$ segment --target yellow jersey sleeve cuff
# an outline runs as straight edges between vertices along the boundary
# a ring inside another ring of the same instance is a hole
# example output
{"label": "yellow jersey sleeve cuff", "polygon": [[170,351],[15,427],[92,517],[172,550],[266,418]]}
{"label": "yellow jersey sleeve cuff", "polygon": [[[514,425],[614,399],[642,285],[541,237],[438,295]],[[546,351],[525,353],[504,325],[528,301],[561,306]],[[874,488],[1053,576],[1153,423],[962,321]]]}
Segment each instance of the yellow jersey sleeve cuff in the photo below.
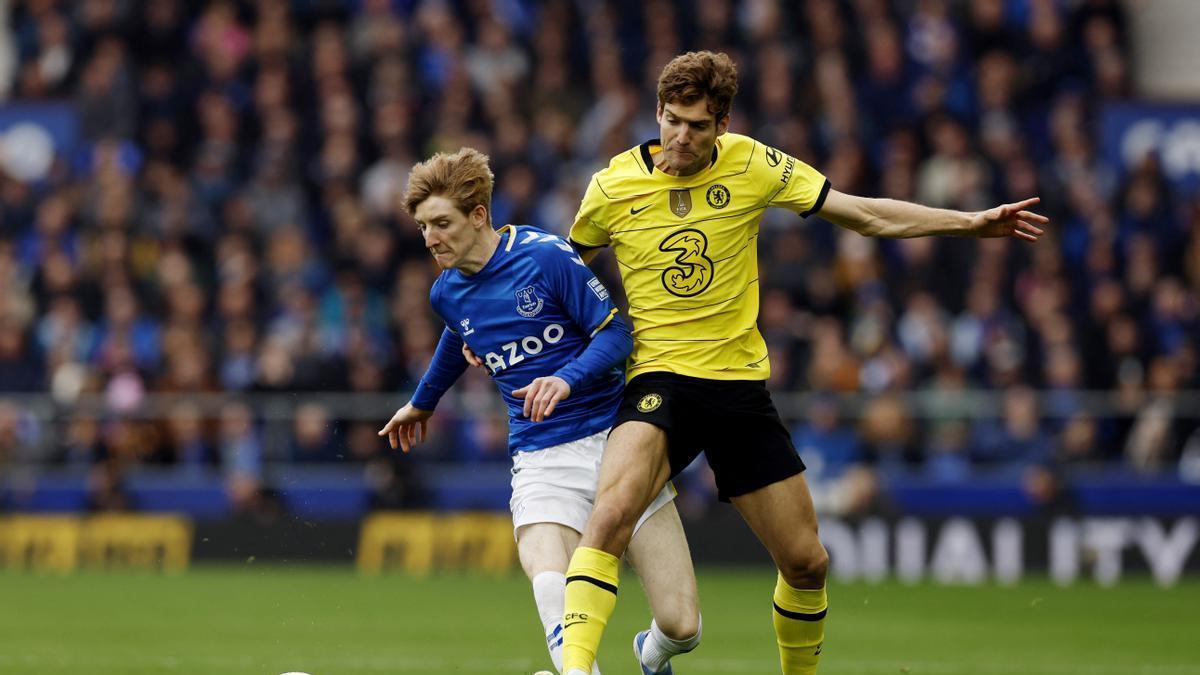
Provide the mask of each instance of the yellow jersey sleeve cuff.
{"label": "yellow jersey sleeve cuff", "polygon": [[817,213],[822,207],[831,187],[830,181],[826,178],[824,181],[819,193],[811,208],[801,213],[800,216],[806,218],[813,214]]}

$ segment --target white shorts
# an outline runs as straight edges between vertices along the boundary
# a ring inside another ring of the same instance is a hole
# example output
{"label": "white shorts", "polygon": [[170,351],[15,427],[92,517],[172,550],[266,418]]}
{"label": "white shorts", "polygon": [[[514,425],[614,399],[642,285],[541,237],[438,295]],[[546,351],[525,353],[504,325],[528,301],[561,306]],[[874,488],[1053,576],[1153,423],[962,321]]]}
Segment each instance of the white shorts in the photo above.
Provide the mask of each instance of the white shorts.
{"label": "white shorts", "polygon": [[[608,429],[587,437],[541,450],[516,453],[512,472],[510,508],[513,516],[514,533],[522,526],[538,523],[557,523],[582,533],[593,506],[598,482],[600,464]],[[676,492],[672,483],[668,482],[635,524],[634,533],[654,513],[674,499]]]}

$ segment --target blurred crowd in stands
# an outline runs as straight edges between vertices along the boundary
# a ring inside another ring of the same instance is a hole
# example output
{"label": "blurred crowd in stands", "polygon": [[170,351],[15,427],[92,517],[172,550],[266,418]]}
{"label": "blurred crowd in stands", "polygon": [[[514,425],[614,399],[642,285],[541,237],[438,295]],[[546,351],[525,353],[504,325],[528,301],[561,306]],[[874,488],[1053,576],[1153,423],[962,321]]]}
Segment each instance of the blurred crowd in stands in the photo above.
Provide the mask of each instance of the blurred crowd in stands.
{"label": "blurred crowd in stands", "polygon": [[[221,469],[237,494],[254,494],[267,460],[368,462],[384,494],[413,459],[397,461],[374,434],[391,410],[372,421],[338,420],[313,392],[394,393],[397,407],[422,372],[440,331],[428,311],[426,291],[437,270],[399,201],[410,165],[434,152],[472,145],[490,155],[497,179],[492,218],[566,232],[590,175],[618,152],[657,135],[654,90],[659,68],[677,52],[702,48],[729,52],[741,71],[732,126],[820,168],[838,190],[970,211],[1039,194],[1051,233],[1037,246],[1010,240],[873,240],[782,210],[768,211],[761,236],[762,330],[771,348],[773,392],[818,392],[796,424],[797,445],[818,476],[852,476],[864,465],[920,471],[937,480],[961,481],[979,467],[1108,463],[1150,471],[1175,467],[1200,424],[1171,393],[1199,389],[1200,200],[1172,191],[1153,155],[1127,174],[1099,159],[1096,111],[1132,94],[1128,21],[1117,0],[694,0],[346,0],[212,0],[9,0],[0,33],[0,97],[6,104],[65,103],[77,118],[79,146],[34,181],[0,168],[0,462],[27,459],[97,466],[101,485],[140,464]],[[503,419],[457,411],[434,417],[443,442],[422,455],[465,461],[506,461]],[[238,394],[289,393],[301,401],[281,447],[267,447],[262,420]],[[104,397],[110,415],[64,415],[49,425],[11,393],[48,393],[63,410],[84,394]],[[127,415],[152,394],[226,393],[230,402],[211,416],[183,397],[159,422]],[[1110,390],[1126,414],[1102,417],[1086,406],[1080,390]],[[1003,408],[977,418],[960,392],[998,391]],[[916,415],[905,392],[931,392],[945,402],[936,416]],[[838,394],[869,393],[861,410],[847,416]],[[486,393],[490,383],[473,370],[465,388]],[[609,259],[601,273],[615,292],[620,287]]]}

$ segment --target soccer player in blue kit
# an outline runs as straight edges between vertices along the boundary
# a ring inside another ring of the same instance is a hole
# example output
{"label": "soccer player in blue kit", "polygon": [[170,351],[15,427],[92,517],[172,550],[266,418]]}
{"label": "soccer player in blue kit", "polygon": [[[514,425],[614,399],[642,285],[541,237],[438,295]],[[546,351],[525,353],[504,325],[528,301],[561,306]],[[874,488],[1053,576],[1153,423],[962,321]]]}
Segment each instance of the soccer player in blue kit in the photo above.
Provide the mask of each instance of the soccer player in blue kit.
{"label": "soccer player in blue kit", "polygon": [[[480,357],[508,407],[510,452],[513,457],[511,510],[520,561],[531,583],[554,666],[560,670],[566,570],[592,508],[604,444],[622,396],[625,362],[633,345],[630,333],[602,285],[571,246],[561,238],[532,227],[507,225],[495,231],[489,218],[493,178],[484,154],[465,148],[453,154],[440,153],[412,169],[403,203],[416,220],[426,245],[443,271],[430,289],[430,304],[446,325],[431,362],[412,397],[379,433],[406,453],[427,434],[426,424],[440,398],[469,366],[460,353],[464,344]],[[670,657],[694,649],[700,638],[699,604],[690,553],[673,500],[674,488],[668,483],[639,517],[627,557],[641,578],[654,618],[635,651],[643,673],[671,673]]]}

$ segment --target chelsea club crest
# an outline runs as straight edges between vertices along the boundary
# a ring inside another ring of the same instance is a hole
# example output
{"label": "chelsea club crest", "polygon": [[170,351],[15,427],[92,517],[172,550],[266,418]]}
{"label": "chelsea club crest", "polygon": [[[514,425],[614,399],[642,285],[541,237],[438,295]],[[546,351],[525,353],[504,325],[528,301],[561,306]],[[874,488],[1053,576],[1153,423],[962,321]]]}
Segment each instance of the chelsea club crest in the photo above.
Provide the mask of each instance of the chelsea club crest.
{"label": "chelsea club crest", "polygon": [[527,286],[516,291],[515,295],[517,299],[517,311],[522,317],[531,318],[539,314],[543,307],[544,303],[542,299],[538,296],[533,286]]}

